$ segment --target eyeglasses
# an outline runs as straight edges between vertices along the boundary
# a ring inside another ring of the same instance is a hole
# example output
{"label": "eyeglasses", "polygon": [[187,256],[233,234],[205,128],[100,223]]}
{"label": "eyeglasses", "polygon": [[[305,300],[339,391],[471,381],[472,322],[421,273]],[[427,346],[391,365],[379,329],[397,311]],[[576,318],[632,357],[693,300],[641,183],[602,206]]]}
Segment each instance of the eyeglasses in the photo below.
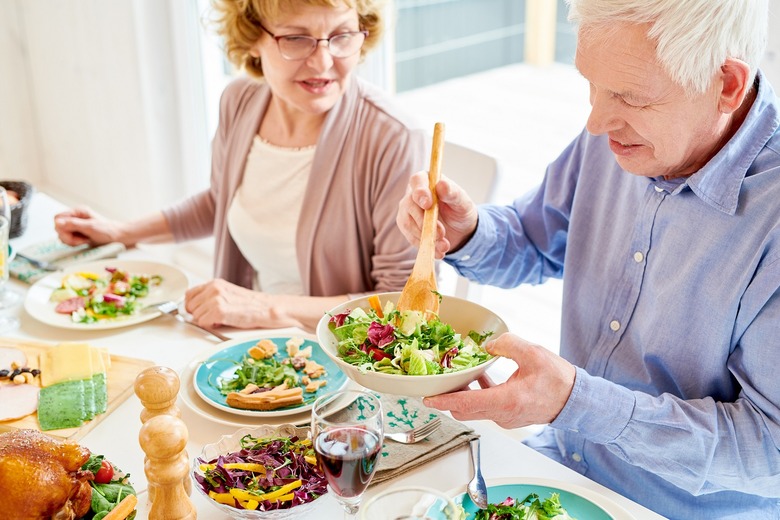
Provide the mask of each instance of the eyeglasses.
{"label": "eyeglasses", "polygon": [[261,24],[258,24],[262,30],[269,34],[275,40],[283,58],[289,60],[304,60],[313,54],[321,41],[327,42],[327,49],[334,58],[347,58],[359,51],[369,33],[365,30],[361,31],[346,32],[334,35],[328,38],[316,38],[305,35],[288,35],[278,36],[273,34]]}

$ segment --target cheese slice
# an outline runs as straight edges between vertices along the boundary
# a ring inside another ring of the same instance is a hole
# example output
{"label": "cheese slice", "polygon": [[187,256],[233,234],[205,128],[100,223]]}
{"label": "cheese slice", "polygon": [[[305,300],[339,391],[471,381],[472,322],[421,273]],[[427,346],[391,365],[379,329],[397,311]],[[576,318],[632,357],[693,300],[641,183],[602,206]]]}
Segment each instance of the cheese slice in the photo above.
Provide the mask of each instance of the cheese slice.
{"label": "cheese slice", "polygon": [[[84,343],[60,343],[39,356],[39,360],[41,383],[44,387],[53,385],[61,382],[87,379],[91,379],[95,371],[93,366],[97,365],[98,371],[105,373],[105,365],[102,354]],[[93,351],[97,352],[93,356]]]}

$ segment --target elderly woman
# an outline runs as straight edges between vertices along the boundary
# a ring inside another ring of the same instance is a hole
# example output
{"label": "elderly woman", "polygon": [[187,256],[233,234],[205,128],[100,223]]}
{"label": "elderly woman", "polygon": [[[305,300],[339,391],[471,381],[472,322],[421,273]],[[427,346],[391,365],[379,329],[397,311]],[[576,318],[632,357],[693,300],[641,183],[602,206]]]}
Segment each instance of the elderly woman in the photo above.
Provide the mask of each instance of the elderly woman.
{"label": "elderly woman", "polygon": [[101,218],[85,207],[57,215],[54,222],[61,241],[69,244],[121,242],[130,247],[142,241],[188,240],[215,235],[215,279],[186,292],[186,308],[198,325],[249,328],[298,326],[311,329],[328,309],[360,292],[401,290],[410,272],[416,254],[395,226],[395,211],[411,172],[425,166],[425,133],[411,124],[380,92],[355,77],[354,70],[365,53],[378,42],[382,30],[381,5],[375,0],[214,0],[215,20],[230,59],[250,74],[229,84],[221,98],[219,127],[213,140],[211,188],[158,213],[126,224]]}
{"label": "elderly woman", "polygon": [[[780,101],[759,68],[768,31],[768,0],[569,0],[571,18],[579,23],[576,66],[589,83],[592,109],[585,129],[549,167],[541,187],[507,207],[475,206],[457,186],[445,180],[436,185],[443,231],[436,250],[468,278],[505,287],[559,277],[564,283],[560,356],[509,333],[486,345],[489,352],[513,359],[519,368],[502,384],[483,381],[483,389],[426,398],[426,405],[450,411],[458,419],[490,419],[507,428],[550,423],[525,443],[569,467],[672,519],[776,519],[780,513],[780,386],[776,372],[780,358]],[[425,176],[414,176],[397,218],[410,240],[417,242],[422,209],[431,203]]]}

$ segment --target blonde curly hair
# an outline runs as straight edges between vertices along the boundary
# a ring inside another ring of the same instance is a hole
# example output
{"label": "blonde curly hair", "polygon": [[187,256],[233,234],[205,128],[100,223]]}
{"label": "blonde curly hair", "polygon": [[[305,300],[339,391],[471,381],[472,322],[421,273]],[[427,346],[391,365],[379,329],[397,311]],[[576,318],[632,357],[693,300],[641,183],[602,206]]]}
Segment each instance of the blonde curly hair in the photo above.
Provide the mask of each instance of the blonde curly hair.
{"label": "blonde curly hair", "polygon": [[[223,39],[225,52],[230,62],[238,68],[245,70],[251,75],[260,79],[263,75],[261,60],[250,55],[250,50],[263,33],[260,24],[272,25],[271,21],[291,12],[290,0],[211,0],[212,12],[209,22]],[[383,29],[382,11],[384,0],[294,0],[296,5],[338,7],[345,6],[355,9],[358,14],[360,29],[368,31],[368,35],[360,51],[361,60],[380,41]]]}

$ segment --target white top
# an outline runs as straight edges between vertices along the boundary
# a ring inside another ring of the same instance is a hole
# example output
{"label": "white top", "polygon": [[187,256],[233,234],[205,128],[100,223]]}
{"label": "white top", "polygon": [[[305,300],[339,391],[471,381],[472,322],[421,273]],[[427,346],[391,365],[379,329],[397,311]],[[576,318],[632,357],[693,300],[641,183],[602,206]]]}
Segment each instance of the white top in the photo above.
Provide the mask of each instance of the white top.
{"label": "white top", "polygon": [[228,230],[242,253],[257,273],[255,289],[274,294],[302,294],[302,282],[296,254],[296,233],[304,194],[310,175],[315,150],[315,146],[300,148],[284,148],[273,145],[255,136],[247,161],[242,182],[230,206],[227,217]]}

